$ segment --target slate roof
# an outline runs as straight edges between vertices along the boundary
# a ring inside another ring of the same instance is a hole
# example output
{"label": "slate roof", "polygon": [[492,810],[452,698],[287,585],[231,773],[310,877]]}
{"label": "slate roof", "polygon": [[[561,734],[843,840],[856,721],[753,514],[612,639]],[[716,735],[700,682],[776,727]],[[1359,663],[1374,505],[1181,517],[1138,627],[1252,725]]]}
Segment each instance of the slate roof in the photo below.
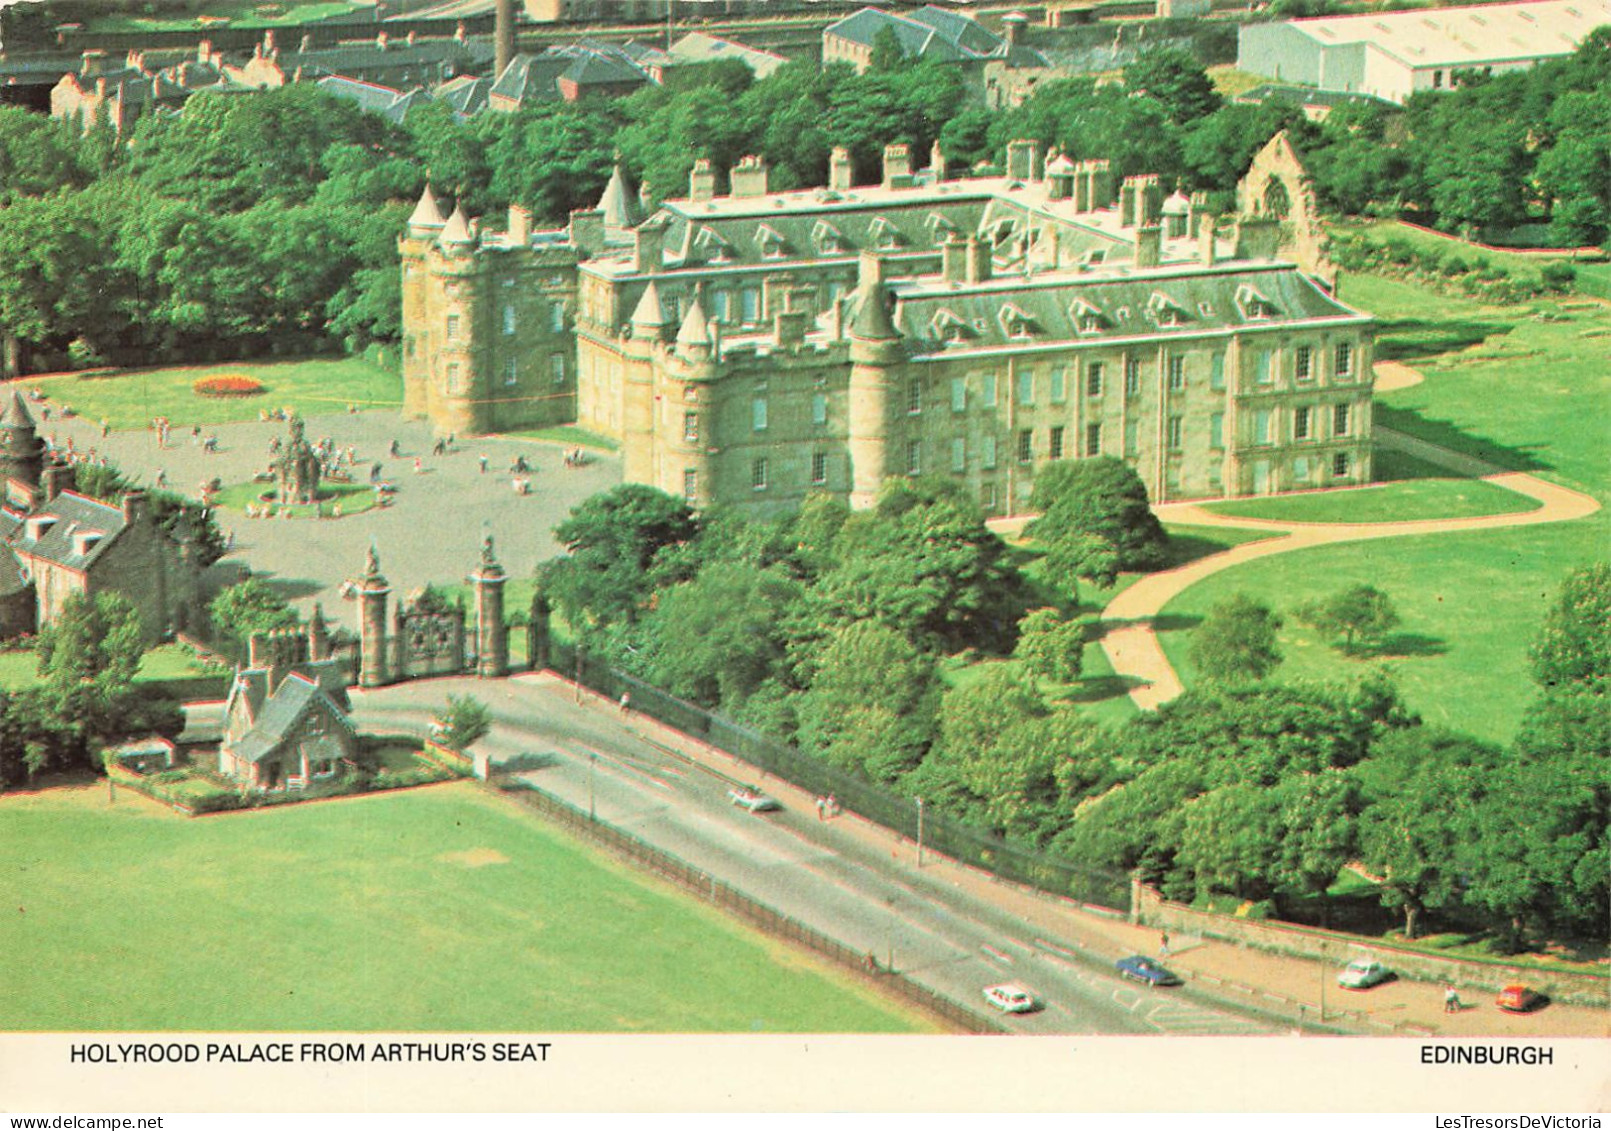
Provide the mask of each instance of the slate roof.
{"label": "slate roof", "polygon": [[[1185,264],[1152,269],[1082,274],[1063,272],[1038,277],[1004,276],[977,284],[946,284],[933,278],[894,280],[888,285],[898,298],[894,322],[903,336],[921,342],[934,352],[1072,342],[1100,342],[1143,336],[1150,340],[1269,325],[1273,328],[1311,320],[1334,319],[1357,321],[1366,317],[1330,298],[1291,264],[1250,265],[1244,262],[1213,270]],[[947,345],[942,326],[948,322],[964,326],[963,341]],[[1081,332],[1078,319],[1093,312],[1099,319],[1098,329]],[[1269,303],[1266,317],[1253,317],[1250,311],[1255,300]],[[1160,318],[1160,308],[1173,308],[1179,320],[1175,326]],[[1015,336],[1012,331],[1019,321],[1028,333]]]}
{"label": "slate roof", "polygon": [[619,47],[609,44],[583,41],[576,44],[552,49],[557,54],[569,55],[573,61],[562,76],[580,85],[611,85],[631,83],[643,84],[649,81],[647,74]]}
{"label": "slate roof", "polygon": [[1401,109],[1396,103],[1366,93],[1329,91],[1308,87],[1280,84],[1261,84],[1236,97],[1235,101],[1244,103],[1261,104],[1267,101],[1276,101],[1299,106],[1314,105],[1334,108],[1338,106],[1353,103],[1373,104],[1396,110]]}
{"label": "slate roof", "polygon": [[254,724],[230,749],[235,756],[252,763],[259,762],[277,749],[289,733],[314,705],[322,701],[330,705],[337,720],[350,731],[353,727],[346,717],[350,707],[343,675],[336,660],[329,660],[295,665],[271,695],[267,695],[268,672],[262,669],[249,669],[239,673],[231,691],[231,706],[238,697],[244,697]]}
{"label": "slate roof", "polygon": [[363,111],[376,114],[392,122],[401,124],[409,109],[430,99],[430,95],[418,86],[406,92],[344,76],[330,76],[319,80],[316,84],[319,88],[343,100],[354,103]]}
{"label": "slate roof", "polygon": [[463,75],[450,80],[435,88],[432,95],[436,100],[445,103],[459,116],[470,116],[486,108],[493,80],[485,77]]}
{"label": "slate roof", "polygon": [[1047,66],[1047,60],[1036,50],[1021,46],[1011,49],[1004,39],[987,30],[975,20],[955,12],[927,5],[909,13],[893,13],[874,8],[865,8],[829,26],[824,32],[869,48],[875,46],[878,35],[885,29],[892,31],[905,56],[945,62],[977,61],[994,58],[1005,59],[1012,67]]}
{"label": "slate roof", "polygon": [[573,62],[567,57],[547,52],[539,55],[516,54],[488,90],[490,94],[522,103],[528,100],[559,100],[557,80]]}
{"label": "slate roof", "polygon": [[279,51],[276,62],[288,75],[300,68],[305,75],[349,75],[414,66],[422,71],[450,69],[454,72],[472,71],[490,62],[495,55],[492,44],[473,40],[463,42],[452,38],[421,40],[412,45],[393,41],[384,47],[373,44],[345,45],[301,51]]}
{"label": "slate roof", "polygon": [[[80,571],[87,570],[128,527],[122,509],[67,491],[27,515],[6,540],[14,550]],[[55,519],[37,540],[31,537],[32,520],[43,516]],[[78,535],[99,534],[98,540],[79,554]]]}
{"label": "slate roof", "polygon": [[733,41],[698,32],[691,32],[678,39],[664,54],[674,63],[704,63],[737,58],[751,68],[757,79],[765,79],[789,60],[782,56]]}

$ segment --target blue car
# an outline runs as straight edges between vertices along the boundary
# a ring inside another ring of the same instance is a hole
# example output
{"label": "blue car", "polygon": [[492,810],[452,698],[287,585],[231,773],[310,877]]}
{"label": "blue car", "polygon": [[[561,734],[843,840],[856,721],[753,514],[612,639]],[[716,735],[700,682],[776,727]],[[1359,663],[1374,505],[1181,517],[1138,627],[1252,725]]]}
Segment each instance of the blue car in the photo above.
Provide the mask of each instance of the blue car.
{"label": "blue car", "polygon": [[1134,955],[1117,961],[1116,966],[1118,973],[1124,978],[1154,986],[1177,986],[1182,984],[1182,980],[1175,974],[1156,962],[1144,956]]}

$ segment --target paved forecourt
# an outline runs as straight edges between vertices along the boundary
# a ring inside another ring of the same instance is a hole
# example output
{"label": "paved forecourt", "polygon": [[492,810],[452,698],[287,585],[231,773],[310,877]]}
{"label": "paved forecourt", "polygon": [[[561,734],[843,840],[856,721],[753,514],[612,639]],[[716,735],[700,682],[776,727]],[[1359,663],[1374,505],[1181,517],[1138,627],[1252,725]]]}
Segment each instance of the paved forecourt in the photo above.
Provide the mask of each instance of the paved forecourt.
{"label": "paved forecourt", "polygon": [[[579,501],[621,482],[620,458],[591,449],[585,467],[565,467],[565,444],[498,437],[457,439],[448,455],[432,455],[436,437],[428,423],[405,421],[393,410],[310,416],[305,429],[310,442],[328,437],[340,448],[354,448],[358,482],[367,482],[371,464],[380,462],[384,480],[396,486],[393,505],[335,518],[247,519],[239,510],[219,509],[218,522],[235,540],[230,558],[276,580],[305,612],[318,600],[329,618],[357,628],[356,606],[337,596],[342,581],[360,573],[372,541],[395,594],[404,595],[424,585],[461,583],[476,563],[484,534],[495,537],[498,558],[512,578],[528,578],[539,563],[563,551],[551,533]],[[244,482],[269,466],[271,441],[289,434],[284,421],[214,425],[201,432],[217,439],[217,452],[207,453],[183,420],[174,419],[167,448],[160,447],[153,431],[114,432],[103,438],[96,423],[76,418],[64,420],[54,415],[40,426],[40,434],[103,455],[130,476],[152,485],[161,472],[170,488],[195,497],[202,483],[216,477],[226,486]],[[529,482],[529,494],[518,494],[510,467],[522,455],[532,470],[518,477]],[[394,439],[402,455],[388,455]]]}

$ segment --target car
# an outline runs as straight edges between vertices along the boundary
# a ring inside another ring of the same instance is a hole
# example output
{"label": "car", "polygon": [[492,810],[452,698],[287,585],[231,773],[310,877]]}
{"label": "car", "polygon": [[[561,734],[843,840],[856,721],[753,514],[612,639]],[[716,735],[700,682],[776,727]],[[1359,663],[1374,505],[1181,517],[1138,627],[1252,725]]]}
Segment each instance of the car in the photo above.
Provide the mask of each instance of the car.
{"label": "car", "polygon": [[987,987],[982,992],[987,1003],[1005,1013],[1024,1013],[1031,1012],[1039,1008],[1040,1004],[1030,991],[1015,983],[1006,983]]}
{"label": "car", "polygon": [[1154,986],[1177,986],[1182,984],[1182,980],[1174,973],[1153,960],[1141,955],[1134,955],[1116,961],[1116,968],[1122,977]]}
{"label": "car", "polygon": [[753,786],[732,788],[728,795],[732,803],[753,813],[779,810],[783,807],[778,801]]}
{"label": "car", "polygon": [[1367,989],[1393,978],[1393,972],[1382,963],[1366,959],[1358,959],[1349,963],[1338,977],[1338,984],[1343,988],[1360,990]]}
{"label": "car", "polygon": [[1541,1008],[1548,1004],[1548,998],[1527,986],[1520,984],[1512,984],[1504,987],[1498,996],[1495,1003],[1499,1009],[1512,1013],[1528,1013]]}

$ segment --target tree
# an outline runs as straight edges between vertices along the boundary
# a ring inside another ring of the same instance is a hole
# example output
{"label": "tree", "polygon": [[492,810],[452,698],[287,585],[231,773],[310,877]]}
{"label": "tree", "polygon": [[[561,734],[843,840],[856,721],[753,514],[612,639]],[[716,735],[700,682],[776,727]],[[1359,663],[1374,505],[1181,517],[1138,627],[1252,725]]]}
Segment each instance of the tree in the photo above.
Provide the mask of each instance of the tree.
{"label": "tree", "polygon": [[660,550],[687,541],[698,528],[687,502],[647,485],[625,484],[583,501],[555,530],[555,537],[567,547],[568,555],[544,566],[544,587],[568,622],[582,633],[614,621],[635,622],[641,614],[651,589],[650,568]]}
{"label": "tree", "polygon": [[1308,602],[1298,608],[1296,615],[1299,620],[1330,636],[1343,635],[1343,652],[1354,653],[1356,638],[1362,642],[1379,642],[1386,633],[1399,624],[1400,620],[1387,595],[1369,585],[1359,584],[1337,592],[1328,598]]}
{"label": "tree", "polygon": [[920,763],[933,736],[940,685],[933,661],[897,632],[875,621],[846,624],[830,633],[817,661],[816,671],[798,706],[800,744],[839,766],[860,771],[876,782],[891,782]]}
{"label": "tree", "polygon": [[439,740],[442,744],[456,751],[462,752],[489,732],[491,728],[491,714],[485,704],[471,696],[448,695],[448,707],[440,715],[441,728]]}
{"label": "tree", "polygon": [[220,592],[209,605],[209,612],[215,629],[226,638],[245,645],[253,635],[294,627],[300,620],[286,600],[262,578],[253,576]]}
{"label": "tree", "polygon": [[1205,117],[1219,108],[1223,101],[1202,64],[1186,49],[1171,47],[1157,47],[1144,52],[1123,69],[1124,88],[1133,94],[1144,94],[1163,104],[1173,122],[1184,123]]}
{"label": "tree", "polygon": [[1530,653],[1534,681],[1546,688],[1580,684],[1603,688],[1611,677],[1611,565],[1602,562],[1575,570],[1566,579],[1556,600],[1547,613]]}
{"label": "tree", "polygon": [[1074,683],[1081,677],[1084,646],[1089,638],[1091,625],[1088,619],[1067,621],[1057,609],[1044,608],[1031,611],[1019,623],[1018,640],[1014,653],[1032,674],[1060,683]]}
{"label": "tree", "polygon": [[785,610],[798,598],[801,585],[780,566],[757,570],[744,563],[718,562],[705,566],[695,579],[664,591],[647,627],[655,643],[654,675],[658,683],[672,693],[710,707],[735,708],[781,671],[786,655],[783,627]]}
{"label": "tree", "polygon": [[1204,679],[1220,683],[1263,680],[1281,661],[1282,657],[1277,644],[1277,634],[1283,622],[1267,605],[1245,594],[1237,593],[1216,604],[1193,633],[1190,648],[1191,661]]}
{"label": "tree", "polygon": [[1162,564],[1167,539],[1157,518],[1152,514],[1145,486],[1134,468],[1112,456],[1052,464],[1041,471],[1036,479],[1030,504],[1043,515],[1027,531],[1051,550],[1062,549],[1078,560],[1089,561],[1089,549],[1075,552],[1082,540],[1094,539],[1112,548],[1119,570],[1151,570]]}

